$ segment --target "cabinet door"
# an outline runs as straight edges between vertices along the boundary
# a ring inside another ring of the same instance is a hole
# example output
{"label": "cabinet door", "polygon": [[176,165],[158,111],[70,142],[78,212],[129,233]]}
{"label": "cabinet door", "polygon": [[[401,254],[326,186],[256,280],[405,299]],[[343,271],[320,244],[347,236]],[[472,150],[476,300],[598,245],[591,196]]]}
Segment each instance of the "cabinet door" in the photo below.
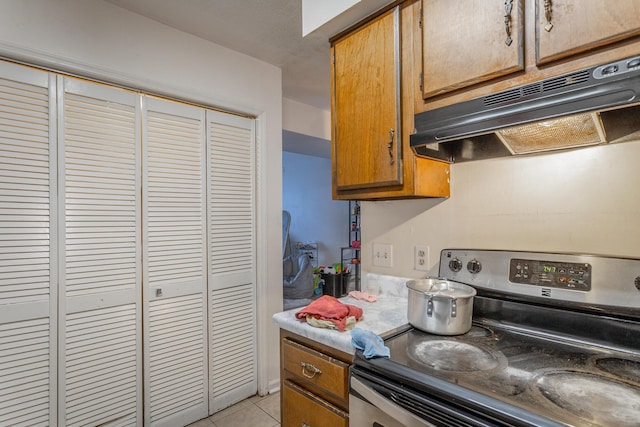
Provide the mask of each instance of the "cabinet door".
{"label": "cabinet door", "polygon": [[55,77],[45,72],[0,61],[0,425],[56,425],[56,364],[57,262],[56,258],[57,214],[55,202],[56,186],[55,103]]}
{"label": "cabinet door", "polygon": [[614,42],[640,34],[640,2],[636,0],[618,0],[614,1],[592,0],[536,0],[536,62],[541,64],[573,55],[592,49],[608,45]]}
{"label": "cabinet door", "polygon": [[333,70],[334,95],[333,106],[333,171],[335,188],[340,190],[397,185],[402,183],[401,140],[400,129],[399,70],[400,66],[399,17],[399,8],[397,7],[335,43],[333,50],[334,59]]}
{"label": "cabinet door", "polygon": [[524,40],[523,36],[524,20],[523,0],[455,0],[423,0],[422,9],[423,53],[423,98],[448,92],[502,76],[524,69]]}

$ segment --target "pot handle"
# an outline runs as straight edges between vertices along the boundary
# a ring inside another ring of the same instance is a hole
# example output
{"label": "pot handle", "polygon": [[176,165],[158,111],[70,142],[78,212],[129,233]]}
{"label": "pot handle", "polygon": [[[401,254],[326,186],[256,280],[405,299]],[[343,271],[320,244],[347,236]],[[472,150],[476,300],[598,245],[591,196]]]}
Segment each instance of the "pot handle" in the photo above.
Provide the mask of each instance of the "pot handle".
{"label": "pot handle", "polygon": [[424,291],[427,292],[432,292],[434,286],[439,285],[444,283],[444,284],[448,285],[448,279],[439,277],[438,278],[434,278],[434,281],[428,291]]}
{"label": "pot handle", "polygon": [[[451,299],[451,317],[455,318],[457,315],[457,299],[452,297],[447,297]],[[429,296],[429,298],[427,302],[427,315],[428,317],[432,317],[433,313],[433,296]]]}

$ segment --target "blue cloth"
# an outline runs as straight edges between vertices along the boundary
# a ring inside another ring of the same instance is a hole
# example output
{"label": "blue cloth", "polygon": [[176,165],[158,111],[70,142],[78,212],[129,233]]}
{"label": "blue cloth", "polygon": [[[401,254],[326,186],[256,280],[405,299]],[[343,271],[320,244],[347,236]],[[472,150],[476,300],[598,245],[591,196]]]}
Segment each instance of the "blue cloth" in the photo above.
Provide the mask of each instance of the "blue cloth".
{"label": "blue cloth", "polygon": [[357,349],[363,351],[364,356],[368,359],[376,357],[390,358],[390,351],[388,347],[384,345],[384,342],[381,337],[370,331],[357,328],[355,328],[350,331],[352,339],[352,345]]}

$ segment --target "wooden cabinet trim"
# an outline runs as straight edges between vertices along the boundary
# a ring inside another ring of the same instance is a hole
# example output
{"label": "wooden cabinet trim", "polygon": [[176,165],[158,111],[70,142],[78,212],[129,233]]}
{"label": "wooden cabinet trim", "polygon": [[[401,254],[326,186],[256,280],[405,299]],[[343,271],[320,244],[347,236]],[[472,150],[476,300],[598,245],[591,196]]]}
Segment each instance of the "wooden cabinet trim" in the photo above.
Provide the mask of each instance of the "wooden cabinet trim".
{"label": "wooden cabinet trim", "polygon": [[[397,6],[407,2],[407,0],[396,0],[388,5],[384,6],[376,11],[340,32],[329,38],[329,43],[332,45],[341,39],[348,36],[356,30],[361,27],[374,20],[380,16],[386,13]],[[410,0],[415,1],[417,0]]]}
{"label": "wooden cabinet trim", "polygon": [[280,334],[281,340],[285,338],[289,340],[305,346],[316,351],[332,357],[349,365],[353,363],[354,354],[347,353],[321,343],[312,339],[299,335],[293,332],[282,329],[280,329]]}

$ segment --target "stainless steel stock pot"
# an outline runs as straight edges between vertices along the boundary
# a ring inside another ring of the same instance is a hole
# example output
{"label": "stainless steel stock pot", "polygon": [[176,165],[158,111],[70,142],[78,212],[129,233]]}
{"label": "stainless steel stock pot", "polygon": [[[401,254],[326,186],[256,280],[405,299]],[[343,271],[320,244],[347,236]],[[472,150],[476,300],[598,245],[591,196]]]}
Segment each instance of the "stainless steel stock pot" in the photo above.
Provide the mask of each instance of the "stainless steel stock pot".
{"label": "stainless steel stock pot", "polygon": [[425,278],[427,279],[411,280],[406,283],[408,290],[408,319],[410,324],[419,329],[433,334],[444,335],[456,335],[463,334],[469,331],[471,327],[473,310],[473,298],[476,294],[476,290],[472,287],[465,284],[444,279],[434,278]]}

